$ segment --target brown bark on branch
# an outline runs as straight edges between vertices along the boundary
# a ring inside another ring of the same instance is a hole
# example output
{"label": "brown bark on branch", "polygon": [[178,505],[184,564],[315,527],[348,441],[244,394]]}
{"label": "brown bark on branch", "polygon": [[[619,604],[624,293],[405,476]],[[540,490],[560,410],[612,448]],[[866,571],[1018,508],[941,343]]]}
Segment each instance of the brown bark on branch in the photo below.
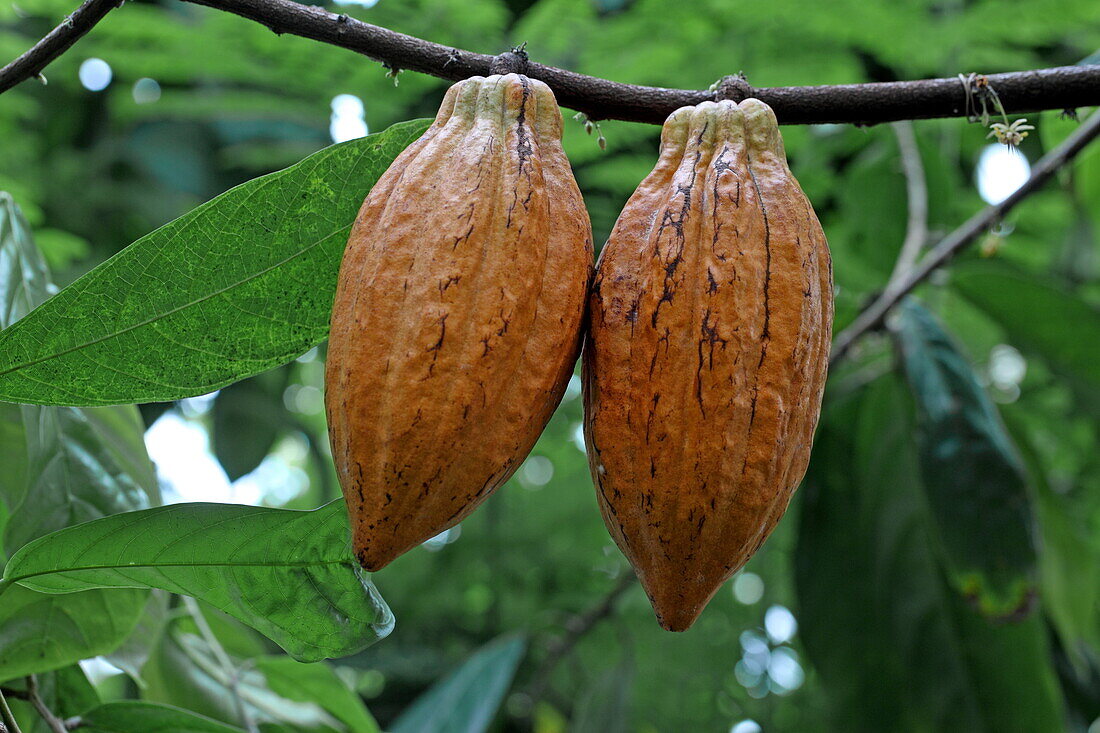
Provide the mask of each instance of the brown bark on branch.
{"label": "brown bark on branch", "polygon": [[[279,33],[293,34],[352,50],[386,64],[389,68],[411,70],[451,80],[490,73],[495,57],[458,49],[409,36],[291,0],[185,0],[242,16],[260,23]],[[772,106],[782,124],[838,123],[870,124],[900,120],[965,116],[966,96],[963,82],[956,78],[898,82],[752,89],[752,94]],[[713,91],[671,89],[624,84],[531,62],[526,73],[549,84],[563,105],[587,114],[591,120],[613,119],[660,124],[676,108],[715,98]],[[1100,105],[1100,66],[1072,66],[989,75],[988,81],[997,92],[1007,113],[1047,110]],[[114,0],[88,0],[72,17],[76,27],[65,30],[65,23],[25,55],[0,71],[0,92],[34,75],[94,25],[113,5]]]}
{"label": "brown bark on branch", "polygon": [[30,49],[5,66],[0,71],[0,93],[25,80],[38,76],[49,63],[59,56],[96,25],[110,10],[121,5],[122,0],[85,0],[79,8]]}

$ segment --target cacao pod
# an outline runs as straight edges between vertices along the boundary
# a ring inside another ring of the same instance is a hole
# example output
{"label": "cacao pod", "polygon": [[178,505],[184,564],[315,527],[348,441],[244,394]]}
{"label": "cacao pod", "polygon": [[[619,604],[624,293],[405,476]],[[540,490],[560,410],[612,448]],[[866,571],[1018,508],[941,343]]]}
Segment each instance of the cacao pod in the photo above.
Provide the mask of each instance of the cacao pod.
{"label": "cacao pod", "polygon": [[602,253],[590,297],[590,329],[584,356],[587,448],[599,504],[610,533],[635,568],[662,625],[671,631],[688,629],[717,590],[759,548],[779,520],[806,469],[826,376],[832,317],[831,261],[821,224],[788,167],[774,114],[766,104],[751,98],[741,102],[707,102],[675,111],[664,124],[659,161],[626,204]]}
{"label": "cacao pod", "polygon": [[326,370],[326,405],[333,458],[348,507],[356,556],[365,569],[378,570],[402,553],[459,522],[509,478],[530,451],[563,394],[579,352],[592,259],[591,224],[561,144],[562,116],[550,87],[526,76],[512,74],[470,78],[451,86],[430,129],[398,156],[368,195],[351,230],[338,278]]}

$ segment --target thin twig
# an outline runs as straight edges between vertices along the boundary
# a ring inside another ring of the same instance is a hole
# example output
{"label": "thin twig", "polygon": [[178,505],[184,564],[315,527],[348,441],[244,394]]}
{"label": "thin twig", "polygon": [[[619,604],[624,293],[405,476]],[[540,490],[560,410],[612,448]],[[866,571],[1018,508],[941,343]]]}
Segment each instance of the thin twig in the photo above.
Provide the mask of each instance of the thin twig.
{"label": "thin twig", "polygon": [[121,0],[85,0],[82,5],[30,49],[5,66],[0,71],[0,93],[25,80],[39,76],[45,67],[70,47],[97,24],[111,10],[121,5]]}
{"label": "thin twig", "polygon": [[613,613],[622,595],[638,580],[632,572],[626,572],[598,603],[584,613],[571,619],[566,625],[564,635],[551,646],[546,658],[535,673],[532,681],[528,688],[528,698],[533,704],[542,698],[549,683],[550,675],[561,661],[570,655],[581,639],[601,621]]}
{"label": "thin twig", "polygon": [[246,705],[240,691],[240,683],[239,670],[229,657],[213,632],[196,601],[188,596],[182,596],[183,602],[194,620],[201,635],[227,676],[227,686],[236,706],[239,717],[246,730],[250,733],[260,733],[256,723]]}
{"label": "thin twig", "polygon": [[36,676],[32,674],[26,677],[28,699],[53,733],[67,733],[67,729],[63,720],[55,715],[49,708],[39,694],[38,682]]}
{"label": "thin twig", "polygon": [[[474,53],[402,34],[317,7],[288,0],[184,0],[234,14],[261,23],[277,33],[292,34],[354,51],[386,64],[388,68],[415,71],[450,80],[489,74],[496,56]],[[749,89],[753,95],[772,106],[781,124],[842,123],[871,124],[898,120],[966,116],[967,86],[956,77],[900,82]],[[613,119],[660,124],[675,109],[715,98],[716,91],[671,89],[624,84],[532,62],[527,65],[527,74],[548,83],[563,106],[585,113],[592,120]],[[1100,104],[1100,66],[1069,66],[986,76],[988,85],[995,88],[1006,112],[1075,108]],[[0,91],[34,74],[25,73],[0,74]]]}
{"label": "thin twig", "polygon": [[0,693],[0,719],[7,730],[7,733],[22,733],[16,720],[3,694],[4,693]]}
{"label": "thin twig", "polygon": [[1028,180],[1001,203],[985,208],[939,242],[908,274],[861,312],[848,327],[834,339],[830,362],[835,363],[844,356],[859,337],[883,324],[888,313],[899,301],[932,273],[977,239],[990,227],[1028,196],[1041,188],[1062,166],[1071,161],[1094,139],[1100,134],[1100,111],[1094,113],[1061,143],[1041,158],[1035,165]]}
{"label": "thin twig", "polygon": [[928,198],[925,173],[912,122],[900,121],[891,124],[897,139],[902,166],[907,188],[907,203],[908,217],[906,234],[892,273],[886,286],[887,291],[908,274],[916,262],[923,248],[927,238]]}

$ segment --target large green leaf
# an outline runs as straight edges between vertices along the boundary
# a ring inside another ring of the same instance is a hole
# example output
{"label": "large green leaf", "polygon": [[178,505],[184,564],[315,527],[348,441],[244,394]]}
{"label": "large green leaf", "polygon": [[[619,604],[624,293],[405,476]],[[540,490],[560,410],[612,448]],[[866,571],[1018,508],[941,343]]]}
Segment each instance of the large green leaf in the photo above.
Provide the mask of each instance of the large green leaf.
{"label": "large green leaf", "polygon": [[144,425],[136,408],[129,406],[89,409],[25,406],[23,416],[34,420],[27,423],[26,438],[30,479],[25,496],[13,511],[3,538],[4,548],[10,555],[29,542],[52,531],[120,512],[146,508],[160,503],[157,479],[143,440]]}
{"label": "large green leaf", "polygon": [[1024,467],[992,401],[976,378],[968,360],[931,313],[910,298],[899,309],[896,333],[903,367],[913,393],[918,412],[917,433],[920,452],[920,472],[932,512],[939,527],[950,573],[956,587],[990,616],[1008,616],[1026,611],[1034,599],[1036,565],[1035,524]]}
{"label": "large green leaf", "polygon": [[232,384],[219,392],[214,403],[212,440],[214,452],[231,482],[255,470],[269,453],[281,431],[286,428],[286,413],[283,404],[283,394],[289,381],[290,370],[284,367]]}
{"label": "large green leaf", "polygon": [[111,516],[50,534],[22,548],[7,564],[3,584],[17,583],[43,593],[66,593],[95,588],[159,588],[201,599],[262,632],[302,662],[351,655],[391,632],[394,617],[351,554],[345,506],[341,500],[309,512],[220,504],[181,504]]}
{"label": "large green leaf", "polygon": [[177,707],[133,700],[122,700],[107,703],[94,708],[81,716],[81,730],[86,730],[90,733],[242,733],[242,729],[231,726]]}
{"label": "large green leaf", "polygon": [[1061,729],[1060,700],[1045,641],[1045,629],[1037,614],[1022,622],[993,623],[979,615],[948,587],[942,570],[933,521],[922,489],[913,437],[915,419],[912,402],[895,376],[888,376],[830,405],[818,431],[811,467],[804,486],[795,569],[801,636],[828,695],[833,714],[832,729],[850,731],[1029,731]]}
{"label": "large green leaf", "polygon": [[20,586],[6,588],[0,597],[0,680],[46,671],[73,664],[82,659],[111,652],[129,636],[138,621],[147,592],[129,589],[95,590],[61,596],[45,594]]}
{"label": "large green leaf", "polygon": [[522,637],[506,636],[492,641],[473,654],[460,666],[424,693],[389,726],[390,733],[480,733],[488,728],[512,682],[517,667],[525,651],[526,643]]}
{"label": "large green leaf", "polygon": [[987,261],[973,261],[959,264],[952,268],[952,285],[963,296],[982,309],[1001,325],[1015,346],[1041,355],[1057,369],[1094,385],[1100,386],[1100,311],[1064,288],[1001,262]]}
{"label": "large green leaf", "polygon": [[[0,498],[9,513],[0,538],[4,551],[11,553],[35,538],[70,525],[122,511],[147,507],[160,502],[156,478],[143,441],[143,424],[133,406],[90,409],[5,405],[0,407],[0,448],[6,460],[0,473]],[[41,672],[115,649],[131,633],[146,594],[136,591],[92,591],[61,597],[40,595],[24,588],[5,596],[0,618],[0,675],[19,670]],[[0,193],[0,327],[11,325],[48,297],[51,285],[48,270],[18,207],[7,194]]]}
{"label": "large green leaf", "polygon": [[337,272],[349,229],[366,194],[397,154],[424,130],[428,122],[417,120],[396,125],[381,133],[326,148],[291,167],[238,186],[142,238],[59,293],[47,303],[0,334],[0,399],[24,403],[83,406],[172,400],[205,393],[290,360],[326,337]]}

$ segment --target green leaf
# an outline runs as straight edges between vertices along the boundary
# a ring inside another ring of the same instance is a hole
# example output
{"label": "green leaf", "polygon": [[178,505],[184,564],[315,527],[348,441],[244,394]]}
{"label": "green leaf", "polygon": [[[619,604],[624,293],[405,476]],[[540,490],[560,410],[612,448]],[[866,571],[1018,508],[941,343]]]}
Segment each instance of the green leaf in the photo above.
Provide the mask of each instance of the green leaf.
{"label": "green leaf", "polygon": [[904,371],[913,393],[919,418],[917,424],[921,477],[940,531],[954,585],[987,615],[1001,617],[1027,612],[1034,599],[1037,558],[1035,538],[1036,529],[1024,467],[996,409],[959,348],[930,312],[910,298],[899,309],[896,332]]}
{"label": "green leaf", "polygon": [[1023,622],[993,623],[976,613],[946,585],[935,529],[922,487],[913,437],[915,417],[913,403],[896,377],[888,375],[830,405],[819,428],[810,469],[803,489],[795,572],[801,636],[830,701],[832,729],[849,731],[922,730],[946,732],[1061,730],[1060,695],[1050,665],[1043,622],[1036,613]]}
{"label": "green leaf", "polygon": [[90,733],[241,733],[242,730],[180,708],[147,702],[124,700],[105,703],[81,716],[81,730],[86,730]]}
{"label": "green leaf", "polygon": [[1020,271],[1002,262],[976,261],[959,264],[952,268],[952,285],[956,290],[998,322],[1004,329],[1012,343],[1022,350],[1039,354],[1057,370],[1094,385],[1100,385],[1100,311],[1072,293],[1035,275]]}
{"label": "green leaf", "polygon": [[[0,497],[9,513],[1,535],[3,549],[10,554],[37,537],[88,519],[159,503],[157,481],[143,441],[144,429],[135,407],[117,407],[85,411],[71,408],[5,405],[0,410],[0,445],[6,460],[0,475]],[[114,650],[130,634],[147,594],[135,591],[94,591],[63,597],[44,596],[24,588],[5,596],[0,616],[0,674],[16,670],[41,672]],[[10,325],[48,297],[51,278],[20,211],[8,195],[0,192],[0,326]]]}
{"label": "green leaf", "polygon": [[526,643],[521,636],[507,635],[496,639],[475,652],[459,667],[424,693],[389,726],[390,733],[480,733],[488,728],[512,682],[517,667],[525,651]]}
{"label": "green leaf", "polygon": [[220,391],[214,403],[212,441],[215,455],[225,470],[230,481],[234,481],[256,469],[268,454],[286,423],[286,414],[283,405],[283,394],[289,381],[290,370],[285,368],[265,373],[230,385]]}
{"label": "green leaf", "polygon": [[270,690],[289,700],[312,703],[321,707],[356,733],[380,733],[380,728],[363,703],[362,699],[341,680],[332,667],[324,663],[303,664],[284,656],[265,656],[253,660],[256,669],[263,675]]}
{"label": "green leaf", "polygon": [[425,130],[428,121],[418,120],[395,125],[381,133],[326,148],[291,167],[238,186],[142,238],[59,293],[47,303],[0,334],[0,400],[51,405],[101,405],[172,400],[202,394],[293,359],[326,337],[337,272],[350,226],[366,194],[397,154]]}
{"label": "green leaf", "polygon": [[46,671],[73,664],[82,659],[108,653],[118,647],[132,632],[139,618],[147,592],[129,589],[88,591],[65,596],[42,594],[21,586],[6,588],[0,598],[0,680]]}
{"label": "green leaf", "polygon": [[155,647],[164,633],[168,623],[168,594],[158,589],[150,593],[135,630],[124,643],[110,654],[105,656],[107,661],[127,674],[140,687],[145,685],[142,671]]}
{"label": "green leaf", "polygon": [[30,482],[23,500],[14,508],[3,538],[4,548],[10,555],[29,542],[52,531],[120,512],[147,508],[160,502],[158,483],[143,440],[144,425],[136,408],[132,406],[87,409],[25,406],[23,412],[28,427],[26,435]]}
{"label": "green leaf", "polygon": [[201,599],[260,631],[302,662],[351,655],[390,633],[394,624],[391,612],[351,555],[345,506],[339,501],[309,512],[220,504],[180,504],[112,516],[53,533],[24,547],[7,563],[3,583],[17,583],[43,593],[67,593],[94,588],[159,588]]}
{"label": "green leaf", "polygon": [[[235,658],[231,658],[232,668],[225,666],[204,638],[179,631],[183,624],[175,624],[173,630],[164,635],[150,659],[147,669],[148,686],[142,691],[143,699],[178,706],[235,725],[243,725],[241,710],[242,705],[249,718],[263,725],[263,730],[281,730],[284,723],[293,731],[305,730],[330,733],[342,727],[339,721],[317,704],[298,702],[282,697],[269,689],[263,675]],[[236,681],[235,694],[233,690],[234,677]]]}
{"label": "green leaf", "polygon": [[0,328],[6,328],[15,323],[49,297],[51,285],[46,263],[38,249],[34,244],[30,229],[19,208],[9,194],[0,190]]}

